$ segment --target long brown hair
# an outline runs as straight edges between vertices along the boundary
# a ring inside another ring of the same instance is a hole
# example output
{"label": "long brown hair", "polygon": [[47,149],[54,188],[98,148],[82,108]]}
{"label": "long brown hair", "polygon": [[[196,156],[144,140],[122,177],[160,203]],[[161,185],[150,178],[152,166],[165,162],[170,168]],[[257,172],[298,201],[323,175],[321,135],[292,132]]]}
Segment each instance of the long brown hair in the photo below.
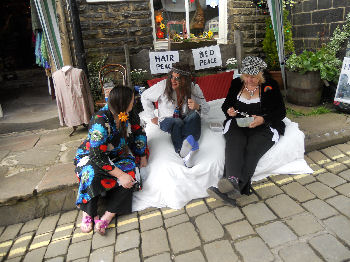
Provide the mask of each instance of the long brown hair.
{"label": "long brown hair", "polygon": [[[191,96],[191,83],[192,85],[191,76],[191,70],[189,65],[179,62],[173,64],[173,68],[175,68],[185,72],[189,72],[189,75],[187,75],[179,73],[180,74],[179,91],[180,96],[178,99],[178,106],[181,107],[183,103],[185,98],[190,98]],[[174,102],[175,102],[174,95],[174,90],[172,87],[171,81],[172,73],[175,71],[171,70],[168,75],[168,77],[166,83],[166,87],[164,92],[169,101]]]}
{"label": "long brown hair", "polygon": [[[112,89],[109,94],[108,101],[108,107],[114,116],[118,117],[118,115],[122,112],[126,112],[132,100],[133,96],[133,90],[130,88],[126,86],[120,85],[118,85]],[[126,122],[121,122],[120,120],[120,132],[125,139],[127,135],[127,131]]]}

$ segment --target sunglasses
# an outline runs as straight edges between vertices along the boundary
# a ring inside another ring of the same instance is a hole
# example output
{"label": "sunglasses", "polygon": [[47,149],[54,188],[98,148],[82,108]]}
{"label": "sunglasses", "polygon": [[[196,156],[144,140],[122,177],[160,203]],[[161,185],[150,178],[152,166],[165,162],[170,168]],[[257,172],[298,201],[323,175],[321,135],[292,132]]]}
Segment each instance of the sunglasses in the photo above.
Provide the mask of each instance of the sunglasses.
{"label": "sunglasses", "polygon": [[176,81],[180,81],[181,77],[180,76],[176,76],[176,77],[172,75],[170,75],[170,79],[174,79]]}

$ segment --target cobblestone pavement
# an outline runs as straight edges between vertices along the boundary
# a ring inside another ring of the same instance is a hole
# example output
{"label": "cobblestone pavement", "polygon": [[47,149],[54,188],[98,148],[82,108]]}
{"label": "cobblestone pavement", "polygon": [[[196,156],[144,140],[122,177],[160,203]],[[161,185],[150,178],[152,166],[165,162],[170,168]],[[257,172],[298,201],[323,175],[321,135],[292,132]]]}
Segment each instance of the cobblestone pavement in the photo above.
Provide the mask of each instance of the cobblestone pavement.
{"label": "cobblestone pavement", "polygon": [[129,261],[163,262],[172,261],[178,262],[193,261],[260,261],[350,261],[350,142],[308,153],[305,158],[315,172],[311,174],[292,175],[276,175],[253,184],[254,194],[238,199],[238,207],[233,207],[211,198],[196,199],[180,210],[150,208],[141,212],[135,212],[112,221],[105,237],[95,233],[83,234],[80,230],[81,213],[76,210],[44,217],[0,228],[0,257],[2,261]]}

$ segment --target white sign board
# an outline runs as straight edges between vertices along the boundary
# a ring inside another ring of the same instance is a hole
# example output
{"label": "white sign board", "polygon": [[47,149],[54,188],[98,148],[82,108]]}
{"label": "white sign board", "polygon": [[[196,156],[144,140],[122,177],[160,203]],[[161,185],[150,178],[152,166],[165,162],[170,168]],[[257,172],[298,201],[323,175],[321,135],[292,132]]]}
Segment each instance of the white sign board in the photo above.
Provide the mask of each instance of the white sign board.
{"label": "white sign board", "polygon": [[154,74],[167,73],[171,70],[173,62],[174,63],[179,62],[179,52],[177,51],[167,51],[165,52],[149,52],[151,74]]}
{"label": "white sign board", "polygon": [[196,49],[192,49],[193,56],[195,68],[195,70],[206,69],[206,68],[217,67],[222,65],[220,47],[217,45],[213,46],[210,46]]}
{"label": "white sign board", "polygon": [[335,101],[346,103],[350,104],[350,57],[344,57],[343,63],[341,71],[337,88],[334,100]]}

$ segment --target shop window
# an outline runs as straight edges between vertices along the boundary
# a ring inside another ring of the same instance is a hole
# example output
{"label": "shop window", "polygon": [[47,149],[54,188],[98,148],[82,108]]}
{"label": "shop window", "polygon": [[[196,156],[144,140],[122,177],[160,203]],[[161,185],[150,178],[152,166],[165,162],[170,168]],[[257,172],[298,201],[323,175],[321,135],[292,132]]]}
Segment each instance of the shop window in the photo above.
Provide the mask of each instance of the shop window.
{"label": "shop window", "polygon": [[155,50],[164,47],[169,38],[173,38],[175,34],[183,38],[187,37],[191,34],[192,36],[199,37],[205,32],[212,31],[214,38],[218,40],[218,43],[226,43],[227,39],[227,0],[151,0],[151,4],[154,18],[153,23],[155,42]]}

